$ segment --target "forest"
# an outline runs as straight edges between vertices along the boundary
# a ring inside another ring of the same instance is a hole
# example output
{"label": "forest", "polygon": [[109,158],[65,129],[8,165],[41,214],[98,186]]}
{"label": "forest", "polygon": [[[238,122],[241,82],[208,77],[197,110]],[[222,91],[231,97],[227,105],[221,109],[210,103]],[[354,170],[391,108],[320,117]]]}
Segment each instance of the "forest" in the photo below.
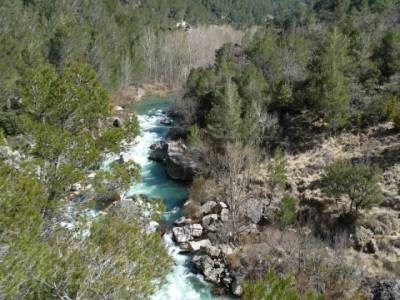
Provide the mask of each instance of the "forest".
{"label": "forest", "polygon": [[[105,154],[120,154],[122,144],[138,139],[141,127],[135,113],[125,113],[122,121],[115,117],[115,99],[130,88],[150,84],[162,84],[176,97],[169,113],[175,122],[167,143],[177,143],[196,169],[189,181],[189,197],[184,207],[183,221],[172,229],[201,224],[204,230],[202,241],[190,239],[192,263],[214,287],[214,292],[249,299],[395,299],[400,296],[400,220],[400,0],[104,0],[98,1],[2,0],[0,7],[0,299],[148,299],[163,285],[173,262],[159,232],[147,232],[149,220],[160,221],[163,205],[156,201],[146,202],[146,211],[135,205],[114,209],[90,222],[82,215],[71,230],[64,224],[66,203],[82,190],[89,191],[91,198],[108,204],[118,202],[133,183],[140,182],[140,165],[118,159],[105,168],[101,166]],[[182,249],[189,246],[175,235],[174,239]],[[194,249],[195,243],[204,241],[210,246]]]}

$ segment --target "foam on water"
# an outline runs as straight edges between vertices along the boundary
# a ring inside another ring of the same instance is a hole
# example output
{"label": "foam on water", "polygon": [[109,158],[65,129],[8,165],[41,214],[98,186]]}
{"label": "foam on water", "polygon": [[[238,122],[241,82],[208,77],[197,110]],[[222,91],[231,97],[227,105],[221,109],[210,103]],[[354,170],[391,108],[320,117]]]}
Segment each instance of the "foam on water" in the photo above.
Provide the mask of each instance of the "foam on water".
{"label": "foam on water", "polygon": [[[141,131],[140,136],[135,144],[129,147],[123,154],[125,159],[131,159],[141,165],[141,182],[133,185],[127,193],[127,195],[140,194],[144,194],[149,196],[163,199],[167,209],[167,211],[163,217],[167,220],[172,221],[181,215],[181,208],[187,196],[186,187],[182,184],[175,182],[168,178],[162,165],[156,162],[150,161],[148,158],[151,145],[156,142],[165,139],[169,126],[161,125],[160,121],[165,117],[165,113],[160,109],[167,109],[169,105],[167,99],[144,100],[137,109]],[[204,281],[203,277],[198,274],[193,273],[189,265],[189,256],[180,254],[180,249],[172,240],[172,234],[165,234],[164,240],[173,259],[174,265],[167,277],[166,282],[152,298],[154,300],[202,300],[217,299],[211,292],[211,286]]]}

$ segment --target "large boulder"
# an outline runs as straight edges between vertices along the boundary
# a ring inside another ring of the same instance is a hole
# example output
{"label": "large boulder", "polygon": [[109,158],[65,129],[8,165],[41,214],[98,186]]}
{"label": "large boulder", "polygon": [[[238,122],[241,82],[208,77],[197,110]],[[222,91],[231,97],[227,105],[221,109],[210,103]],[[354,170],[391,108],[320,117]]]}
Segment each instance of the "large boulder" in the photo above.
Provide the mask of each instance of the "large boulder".
{"label": "large boulder", "polygon": [[219,261],[213,259],[206,255],[195,255],[192,259],[193,264],[202,272],[206,280],[216,284],[220,283],[223,277],[223,275],[226,271],[225,265]]}
{"label": "large boulder", "polygon": [[206,244],[201,246],[200,250],[212,258],[217,258],[221,255],[221,251],[220,249],[216,247],[211,245],[212,244]]}
{"label": "large boulder", "polygon": [[219,247],[223,256],[226,257],[227,257],[233,253],[234,251],[234,250],[230,245],[226,244],[222,244],[220,245],[219,246]]}
{"label": "large boulder", "polygon": [[150,159],[153,160],[157,161],[162,162],[167,158],[168,154],[168,143],[164,141],[160,141],[156,143],[151,145],[150,148],[151,150],[149,156]]}
{"label": "large boulder", "polygon": [[153,160],[163,162],[165,167],[166,172],[168,176],[175,180],[186,181],[191,181],[193,177],[199,174],[199,169],[195,162],[189,158],[186,152],[186,147],[182,143],[176,142],[170,142],[160,141],[150,146],[151,152],[150,150],[149,158]]}
{"label": "large boulder", "polygon": [[203,217],[202,222],[202,224],[205,230],[209,232],[215,232],[218,230],[219,224],[218,215],[216,214],[210,214],[212,215],[207,215]]}
{"label": "large boulder", "polygon": [[177,142],[170,142],[168,145],[168,155],[165,161],[165,168],[166,172],[171,178],[175,180],[186,181],[191,181],[195,176],[199,174],[199,169],[195,162],[189,158],[187,154],[183,145]]}
{"label": "large boulder", "polygon": [[185,243],[191,241],[195,238],[201,237],[203,230],[202,226],[199,224],[189,224],[191,225],[186,225],[182,227],[175,227],[172,229],[173,235],[174,240],[178,243]]}
{"label": "large boulder", "polygon": [[247,219],[251,222],[255,224],[257,224],[262,220],[263,216],[264,204],[260,201],[253,199],[244,202],[243,212]]}
{"label": "large boulder", "polygon": [[211,244],[210,240],[206,239],[205,240],[195,241],[189,242],[190,248],[191,250],[195,252],[200,250],[203,247],[211,246]]}

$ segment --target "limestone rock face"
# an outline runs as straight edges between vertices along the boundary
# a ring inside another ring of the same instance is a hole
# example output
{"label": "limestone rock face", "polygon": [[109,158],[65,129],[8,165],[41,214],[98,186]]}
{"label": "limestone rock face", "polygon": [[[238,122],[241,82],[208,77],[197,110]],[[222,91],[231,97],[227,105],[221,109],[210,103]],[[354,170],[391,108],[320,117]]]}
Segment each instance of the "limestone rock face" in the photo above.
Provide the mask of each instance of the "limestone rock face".
{"label": "limestone rock face", "polygon": [[164,163],[166,172],[167,172],[168,176],[175,180],[186,181],[191,181],[193,177],[199,174],[199,170],[197,166],[194,161],[189,158],[186,153],[186,149],[184,145],[178,142],[170,142],[160,141],[150,146],[151,151],[149,157],[150,159]]}
{"label": "limestone rock face", "polygon": [[197,269],[201,270],[206,280],[216,284],[220,283],[223,277],[223,275],[226,269],[224,264],[218,261],[214,261],[213,259],[206,255],[195,255],[192,260],[193,264],[195,265]]}
{"label": "limestone rock face", "polygon": [[193,177],[199,174],[198,168],[194,161],[187,157],[185,153],[185,148],[177,142],[172,142],[168,144],[168,155],[164,163],[166,171],[169,176],[170,177],[175,180],[186,181],[192,181]]}
{"label": "limestone rock face", "polygon": [[189,243],[191,250],[195,252],[200,250],[202,247],[206,247],[211,246],[211,242],[207,239],[204,240],[196,241],[189,242]]}
{"label": "limestone rock face", "polygon": [[191,241],[195,238],[201,237],[201,236],[203,232],[203,227],[199,224],[193,224],[189,225],[186,225],[182,227],[175,227],[172,229],[173,235],[174,238],[177,243],[185,243]]}

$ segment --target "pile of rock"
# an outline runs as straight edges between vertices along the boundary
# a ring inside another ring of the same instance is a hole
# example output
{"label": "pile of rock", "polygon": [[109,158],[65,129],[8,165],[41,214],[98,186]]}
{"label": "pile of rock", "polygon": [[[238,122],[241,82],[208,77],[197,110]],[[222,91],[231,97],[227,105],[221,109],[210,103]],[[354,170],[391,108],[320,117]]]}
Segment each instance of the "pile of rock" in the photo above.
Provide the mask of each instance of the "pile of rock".
{"label": "pile of rock", "polygon": [[243,292],[242,288],[240,284],[242,280],[230,272],[227,263],[227,257],[235,251],[231,245],[218,243],[218,239],[210,238],[214,234],[221,231],[222,226],[229,220],[230,213],[226,203],[210,200],[203,204],[195,217],[198,222],[186,217],[182,217],[175,222],[172,230],[174,239],[180,246],[183,252],[189,252],[193,254],[192,262],[195,268],[201,272],[206,280],[215,284],[231,292],[236,296],[240,296]]}

